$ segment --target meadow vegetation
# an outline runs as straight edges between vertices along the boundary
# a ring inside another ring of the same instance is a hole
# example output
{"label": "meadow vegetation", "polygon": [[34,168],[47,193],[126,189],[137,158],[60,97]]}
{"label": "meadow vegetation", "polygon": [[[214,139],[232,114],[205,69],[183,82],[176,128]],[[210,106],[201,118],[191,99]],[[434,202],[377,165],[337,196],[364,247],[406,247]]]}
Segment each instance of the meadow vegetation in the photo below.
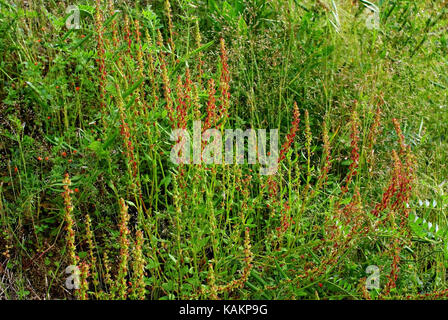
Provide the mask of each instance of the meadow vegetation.
{"label": "meadow vegetation", "polygon": [[[448,2],[423,0],[332,0],[115,0],[0,0],[0,299],[446,299],[448,295],[447,271],[448,263],[447,102]],[[260,164],[175,164],[170,159],[172,129],[192,129],[194,120],[202,120],[203,129],[280,129],[278,171],[271,175],[260,175]],[[79,289],[71,290],[66,286],[67,266],[79,268]],[[70,4],[79,7],[80,28],[66,29],[71,20]],[[378,29],[368,24],[373,5],[379,9]],[[377,288],[365,286],[378,275]]]}

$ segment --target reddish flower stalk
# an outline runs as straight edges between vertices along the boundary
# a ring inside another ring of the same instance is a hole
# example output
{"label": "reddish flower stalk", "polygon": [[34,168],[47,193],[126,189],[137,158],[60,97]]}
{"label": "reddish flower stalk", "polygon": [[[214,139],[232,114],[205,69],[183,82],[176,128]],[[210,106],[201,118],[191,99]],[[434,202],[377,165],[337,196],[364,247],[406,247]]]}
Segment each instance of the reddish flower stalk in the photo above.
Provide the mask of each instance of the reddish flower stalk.
{"label": "reddish flower stalk", "polygon": [[271,206],[268,202],[267,207],[270,212],[270,218],[274,218],[275,216],[278,204],[278,200],[277,197],[279,189],[277,181],[273,179],[272,175],[269,175],[266,182],[266,185],[262,186],[263,190],[266,186],[268,189],[268,199],[272,200]]}
{"label": "reddish flower stalk", "polygon": [[393,149],[394,153],[395,164],[396,170],[395,168],[396,173],[395,173],[398,186],[394,204],[393,202],[390,209],[394,210],[397,210],[402,209],[407,201],[408,196],[407,191],[408,180],[401,161],[395,151]]}
{"label": "reddish flower stalk", "polygon": [[114,284],[111,275],[111,268],[107,252],[107,250],[106,250],[103,255],[104,275],[104,283],[109,289],[111,294],[107,295],[103,290],[100,295],[100,296],[102,300],[105,300],[106,298],[113,299],[115,298],[114,294],[116,287],[114,290]]}
{"label": "reddish flower stalk", "polygon": [[290,213],[290,207],[287,201],[283,204],[280,215],[281,216],[280,221],[280,226],[276,228],[278,235],[279,238],[283,238],[282,237],[291,225],[295,223],[289,213]]}
{"label": "reddish flower stalk", "polygon": [[[202,85],[202,80],[203,72],[202,67],[204,63],[202,57],[203,59],[203,54],[201,50],[198,54],[197,67],[198,74],[198,78],[197,80],[201,89]],[[202,42],[199,26],[199,22],[200,21],[196,20],[195,29],[195,35],[196,47],[199,48],[201,47],[201,40]]]}
{"label": "reddish flower stalk", "polygon": [[401,163],[395,150],[392,150],[392,154],[394,161],[394,170],[392,178],[390,183],[386,190],[383,194],[381,202],[377,204],[372,212],[372,214],[378,217],[381,212],[387,208],[391,200],[395,194],[400,183]]}
{"label": "reddish flower stalk", "polygon": [[[144,79],[146,78],[145,69],[143,58],[143,49],[142,45],[140,27],[140,23],[138,20],[134,20],[135,33],[136,45],[137,56],[138,68],[138,74],[139,80],[142,80],[141,84],[136,88],[135,93],[135,102],[132,109],[133,111],[134,120],[138,117],[144,116],[145,119],[148,119],[148,114],[149,108],[146,100],[145,89],[144,87],[145,83]],[[137,121],[133,121],[133,128],[136,133],[137,130]],[[149,137],[149,125],[147,131],[146,131]],[[137,148],[139,145],[137,141]],[[140,193],[140,197],[142,196]]]}
{"label": "reddish flower stalk", "polygon": [[217,300],[219,299],[217,293],[218,295],[218,288],[215,283],[216,283],[215,274],[213,269],[213,265],[210,263],[209,263],[208,282],[210,288],[209,291],[209,295],[212,300]]}
{"label": "reddish flower stalk", "polygon": [[107,74],[105,60],[104,36],[103,17],[101,6],[101,0],[96,0],[96,17],[95,21],[97,34],[97,52],[98,56],[97,60],[100,75],[99,82],[100,104],[100,108],[102,120],[104,125],[106,125],[104,118],[104,114],[106,105],[105,101],[106,91],[105,84],[106,86],[106,80]]}
{"label": "reddish flower stalk", "polygon": [[76,266],[78,263],[78,257],[76,256],[75,237],[74,225],[73,214],[73,207],[71,198],[70,194],[74,191],[70,189],[71,183],[68,173],[66,173],[63,181],[64,187],[63,185],[64,190],[63,194],[64,202],[64,215],[66,226],[66,238],[69,256],[71,265]]}
{"label": "reddish flower stalk", "polygon": [[117,281],[116,286],[117,284],[118,298],[121,299],[126,299],[127,293],[126,277],[128,272],[129,252],[129,241],[128,237],[130,233],[128,228],[129,216],[128,211],[128,207],[122,197],[119,202],[120,208],[120,222],[119,227],[120,235],[119,239],[120,251],[120,260]]}
{"label": "reddish flower stalk", "polygon": [[286,137],[286,139],[281,148],[278,161],[280,163],[286,156],[286,154],[289,150],[293,142],[299,128],[300,118],[300,113],[296,102],[294,102],[293,116],[294,118],[293,119],[292,126],[289,133]]}
{"label": "reddish flower stalk", "polygon": [[[189,87],[191,82],[189,78],[189,73],[187,68],[186,81],[185,85],[182,83],[180,75],[178,78],[176,87],[177,105],[176,109],[177,125],[176,123],[177,128],[185,129],[187,125],[187,117],[189,106],[186,101],[187,98],[190,102],[189,103],[191,106],[191,99],[188,95]],[[185,172],[185,168],[183,164],[179,164],[179,185],[181,189],[185,189],[186,185],[184,177]],[[178,156],[181,157],[181,153],[183,148],[180,148]],[[180,143],[182,137],[179,137],[177,143]],[[185,201],[187,197],[185,197],[184,200]],[[184,143],[182,140],[182,145]]]}
{"label": "reddish flower stalk", "polygon": [[222,67],[220,81],[221,96],[220,101],[221,99],[220,112],[220,118],[226,120],[228,117],[228,113],[230,98],[230,75],[228,63],[228,59],[226,50],[225,46],[225,42],[222,37],[220,41],[221,51],[221,56],[220,54],[221,62],[221,69]]}
{"label": "reddish flower stalk", "polygon": [[[299,129],[300,119],[300,112],[298,106],[296,102],[294,102],[293,113],[293,119],[291,128],[289,133],[287,134],[286,139],[281,148],[278,160],[278,164],[279,163],[286,158],[286,155],[294,141],[296,135]],[[267,181],[269,199],[273,199],[272,207],[271,209],[268,203],[268,208],[270,208],[270,217],[274,218],[277,210],[281,205],[281,204],[277,197],[278,191],[278,183],[272,177],[270,174]],[[278,233],[279,237],[283,235],[285,231],[289,228],[292,220],[288,213],[290,208],[287,202],[280,209],[280,226],[276,228]]]}
{"label": "reddish flower stalk", "polygon": [[121,121],[120,128],[120,132],[123,138],[123,145],[126,151],[126,157],[128,160],[128,168],[130,176],[133,180],[137,176],[138,168],[136,158],[134,152],[134,148],[132,144],[132,141],[130,129],[126,121],[126,116],[124,108],[123,102],[118,84],[116,84],[116,89],[118,93],[117,102],[119,112]]}
{"label": "reddish flower stalk", "polygon": [[[414,155],[412,154],[410,146],[408,146],[406,150],[405,170],[407,182],[404,188],[403,187],[404,191],[405,197],[404,195],[403,202],[404,204],[408,203],[409,199],[410,199],[413,185],[414,178],[414,174],[415,160]],[[405,218],[408,218],[409,208],[405,207],[407,208],[402,209],[405,211]],[[401,222],[404,223],[404,221]]]}
{"label": "reddish flower stalk", "polygon": [[379,129],[381,120],[381,111],[380,107],[377,107],[373,124],[370,128],[368,137],[367,156],[367,162],[369,165],[369,174],[373,173],[373,169],[375,157],[374,152],[374,146],[376,142],[376,139],[379,133]]}
{"label": "reddish flower stalk", "polygon": [[95,289],[96,290],[99,284],[98,271],[97,273],[96,264],[96,257],[94,253],[95,249],[94,241],[94,237],[91,226],[91,219],[89,215],[87,213],[86,218],[86,236],[89,252],[90,263],[92,267],[92,272],[93,282]]}
{"label": "reddish flower stalk", "polygon": [[359,162],[359,149],[358,145],[359,141],[359,134],[358,117],[355,108],[352,112],[351,123],[351,136],[350,134],[351,140],[351,158],[352,162],[349,167],[348,173],[345,180],[345,186],[342,186],[341,189],[343,194],[347,192],[350,183],[353,177],[357,175],[357,170]]}
{"label": "reddish flower stalk", "polygon": [[[143,52],[141,40],[140,24],[138,20],[135,20],[134,25],[135,23],[135,32],[137,51],[138,72],[140,79],[144,79],[145,78],[143,56]],[[137,97],[139,101],[139,103],[142,103],[144,108],[143,112],[147,111],[145,99],[145,92],[143,88],[143,84],[144,82],[143,81],[138,90]]]}
{"label": "reddish flower stalk", "polygon": [[398,120],[394,118],[395,119],[392,119],[395,129],[396,133],[397,133],[398,139],[400,146],[400,156],[404,155],[406,152],[406,146],[404,142],[405,139],[403,134],[402,133]]}
{"label": "reddish flower stalk", "polygon": [[421,294],[411,295],[406,297],[409,301],[409,299],[416,300],[429,300],[442,299],[446,300],[448,297],[448,289],[444,289],[444,290]]}
{"label": "reddish flower stalk", "polygon": [[134,148],[132,144],[131,136],[130,131],[128,124],[124,121],[123,120],[120,126],[120,132],[124,140],[123,144],[126,150],[126,157],[128,160],[129,167],[130,169],[130,173],[131,177],[136,177],[137,173],[137,164],[136,159],[134,155]]}
{"label": "reddish flower stalk", "polygon": [[[158,89],[155,80],[155,73],[154,58],[151,51],[150,52],[149,50],[147,62],[148,60],[148,77],[151,84],[152,89],[152,93],[154,100],[154,104],[157,99],[158,93]],[[145,33],[146,41],[148,45],[152,45],[152,40],[147,29],[145,29]]]}
{"label": "reddish flower stalk", "polygon": [[323,139],[324,159],[324,164],[315,189],[314,188],[311,194],[312,197],[315,193],[317,191],[327,182],[328,177],[328,173],[330,169],[331,165],[331,146],[329,141],[327,125],[325,119],[323,122]]}
{"label": "reddish flower stalk", "polygon": [[143,238],[143,234],[141,230],[136,231],[136,239],[133,252],[133,262],[132,266],[133,275],[131,281],[133,285],[132,285],[130,297],[133,299],[137,299],[142,300],[145,298],[145,291],[146,293],[145,287],[146,285],[144,279],[145,262],[142,250],[143,250],[144,239]]}
{"label": "reddish flower stalk", "polygon": [[[118,34],[117,25],[115,20],[114,19],[111,23],[112,36],[114,48],[117,49],[119,45]],[[109,15],[112,16],[115,14],[114,4],[114,0],[109,0],[108,5],[108,7]]]}
{"label": "reddish flower stalk", "polygon": [[184,87],[182,83],[181,78],[182,77],[178,76],[177,85],[176,84],[177,105],[176,109],[177,117],[177,128],[180,128],[185,129],[187,124],[187,105],[185,101],[185,96],[183,91]]}
{"label": "reddish flower stalk", "polygon": [[184,98],[186,105],[187,109],[187,113],[190,109],[191,111],[192,103],[192,87],[193,83],[191,80],[190,69],[188,68],[186,68],[185,78],[184,89]]}
{"label": "reddish flower stalk", "polygon": [[[352,200],[343,208],[341,212],[345,222],[347,224],[351,222],[359,211],[360,205],[361,205],[359,189],[357,185],[354,191],[354,195]],[[358,232],[357,228],[353,226],[352,232],[356,233]],[[359,218],[358,221],[360,221]]]}
{"label": "reddish flower stalk", "polygon": [[408,160],[412,158],[410,150],[404,167],[399,159],[398,160],[400,167],[398,178],[399,184],[396,196],[396,200],[391,206],[391,210],[395,211],[400,213],[400,224],[401,230],[406,230],[407,218],[408,218],[409,210],[406,206],[408,203],[411,195],[413,178],[412,173],[412,162]]}
{"label": "reddish flower stalk", "polygon": [[[161,50],[160,53],[159,57],[160,63],[160,67],[162,71],[162,77],[164,93],[165,98],[166,102],[165,108],[166,108],[168,115],[170,121],[173,129],[175,128],[175,122],[176,124],[174,113],[173,102],[171,96],[171,90],[167,67],[164,57],[164,54]],[[160,31],[158,31],[159,39],[159,47],[162,47],[162,37]]]}
{"label": "reddish flower stalk", "polygon": [[88,278],[90,274],[89,273],[89,265],[85,262],[84,262],[80,264],[80,286],[78,296],[80,300],[88,300],[88,291],[89,287]]}
{"label": "reddish flower stalk", "polygon": [[[392,155],[394,162],[394,169],[392,179],[387,189],[383,194],[381,202],[376,205],[372,213],[377,216],[390,205],[390,209],[401,213],[401,227],[405,226],[408,214],[408,210],[405,206],[408,202],[411,195],[412,188],[414,160],[409,146],[404,145],[404,135],[403,137],[398,121],[394,120],[394,125],[397,132],[400,148],[400,155],[401,155],[407,158],[404,166],[399,156],[395,150],[392,151]],[[396,200],[391,204],[390,204],[394,196]]]}
{"label": "reddish flower stalk", "polygon": [[249,278],[250,273],[253,267],[252,263],[253,259],[253,254],[251,250],[250,235],[249,229],[250,228],[246,227],[245,232],[244,251],[245,259],[245,267],[243,268],[241,278],[233,280],[229,283],[223,286],[218,286],[216,289],[217,292],[230,292],[238,288],[242,288]]}
{"label": "reddish flower stalk", "polygon": [[201,115],[201,108],[199,96],[198,87],[196,84],[193,84],[192,91],[192,95],[193,113],[193,118],[196,119],[200,119]]}
{"label": "reddish flower stalk", "polygon": [[393,259],[391,267],[391,271],[389,275],[387,276],[388,280],[385,287],[385,293],[384,293],[386,296],[390,294],[391,289],[392,289],[396,287],[396,283],[400,269],[399,266],[400,258],[401,246],[400,242],[398,238],[394,238],[393,249]]}
{"label": "reddish flower stalk", "polygon": [[399,179],[400,180],[399,189],[396,200],[392,206],[392,210],[398,210],[402,212],[401,221],[401,226],[404,227],[407,221],[408,213],[409,209],[405,207],[408,202],[411,195],[412,187],[414,159],[410,147],[405,144],[404,141],[405,140],[401,130],[400,125],[396,119],[393,119],[393,121],[398,138],[400,146],[400,156],[405,157],[406,160],[404,164],[401,168]]}
{"label": "reddish flower stalk", "polygon": [[124,21],[124,38],[127,45],[127,52],[130,58],[133,59],[132,50],[132,41],[130,28],[128,16],[126,15],[125,14]]}
{"label": "reddish flower stalk", "polygon": [[203,131],[204,132],[212,127],[216,124],[217,120],[216,106],[215,93],[216,93],[214,80],[210,79],[208,83],[208,90],[209,98],[207,104],[207,115],[204,126]]}
{"label": "reddish flower stalk", "polygon": [[168,20],[169,40],[169,45],[170,45],[173,58],[174,60],[175,54],[175,45],[173,40],[174,32],[174,27],[172,22],[172,18],[171,7],[169,0],[165,0],[165,7],[166,15]]}
{"label": "reddish flower stalk", "polygon": [[[400,231],[406,233],[407,231],[406,227],[409,209],[405,206],[409,200],[412,188],[413,172],[413,158],[409,148],[404,144],[404,137],[401,131],[398,121],[394,119],[394,124],[400,146],[400,155],[406,157],[406,161],[404,166],[399,156],[395,150],[391,151],[394,161],[394,170],[392,180],[388,188],[384,194],[381,203],[377,204],[373,212],[376,216],[388,207],[390,207],[389,216],[382,222],[390,221],[393,227],[397,227],[394,214],[398,214],[400,223],[399,228]],[[388,280],[385,289],[385,296],[389,295],[391,290],[396,287],[396,283],[399,273],[400,253],[405,241],[397,237],[392,244],[392,256],[391,273],[387,276]],[[396,200],[391,204],[393,196]]]}

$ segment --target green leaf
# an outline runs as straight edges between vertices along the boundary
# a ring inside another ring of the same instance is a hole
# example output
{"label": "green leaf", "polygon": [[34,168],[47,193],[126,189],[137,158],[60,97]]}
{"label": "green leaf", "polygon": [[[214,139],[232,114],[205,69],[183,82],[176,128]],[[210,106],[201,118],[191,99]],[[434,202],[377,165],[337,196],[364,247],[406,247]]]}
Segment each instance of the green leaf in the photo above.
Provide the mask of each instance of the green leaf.
{"label": "green leaf", "polygon": [[163,184],[166,187],[170,184],[171,180],[171,176],[167,176],[161,180],[159,185],[159,189]]}
{"label": "green leaf", "polygon": [[168,254],[169,258],[176,264],[177,264],[177,259],[173,256],[174,255]]}
{"label": "green leaf", "polygon": [[248,27],[243,17],[241,15],[238,21],[238,31],[239,35],[243,36],[247,35],[248,29]]}
{"label": "green leaf", "polygon": [[148,261],[148,262],[145,268],[148,270],[150,270],[158,268],[160,266],[160,262],[159,264],[158,262],[153,260],[154,259],[149,258]]}
{"label": "green leaf", "polygon": [[135,82],[133,86],[128,89],[124,94],[123,92],[122,98],[124,99],[130,95],[134,91],[139,87],[144,80],[144,78],[139,79],[137,82]]}
{"label": "green leaf", "polygon": [[182,58],[181,58],[179,63],[177,64],[175,68],[173,68],[169,75],[171,75],[176,72],[181,65],[186,61],[194,56],[200,52],[210,47],[215,41],[213,40],[209,42],[194,50],[190,52]]}
{"label": "green leaf", "polygon": [[102,143],[96,140],[90,143],[88,147],[89,149],[95,152],[98,157],[102,157],[106,155],[107,153],[104,149]]}

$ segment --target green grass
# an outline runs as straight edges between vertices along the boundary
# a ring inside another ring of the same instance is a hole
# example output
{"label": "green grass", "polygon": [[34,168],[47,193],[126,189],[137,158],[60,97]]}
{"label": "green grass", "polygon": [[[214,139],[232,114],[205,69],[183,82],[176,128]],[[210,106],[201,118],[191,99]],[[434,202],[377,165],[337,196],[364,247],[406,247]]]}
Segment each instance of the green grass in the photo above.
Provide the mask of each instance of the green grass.
{"label": "green grass", "polygon": [[[68,1],[28,1],[0,0],[0,271],[0,299],[443,299],[447,297],[448,236],[447,141],[447,13],[446,2],[385,0],[373,1],[380,10],[379,30],[366,27],[368,1],[247,0],[223,1],[188,0],[154,1],[120,1],[111,9],[104,0],[99,8],[90,1],[79,1],[81,29],[66,30]],[[259,175],[259,165],[176,165],[170,161],[170,131],[180,122],[191,132],[194,120],[210,120],[209,113],[222,108],[230,117],[217,117],[222,129],[280,129],[280,148],[294,132],[275,176]],[[75,264],[81,269],[80,290],[66,288],[66,267]],[[380,289],[366,289],[367,266],[379,267]],[[230,100],[221,98],[226,87],[225,72],[229,71]],[[294,103],[301,114],[297,132],[294,125]],[[214,97],[217,109],[209,107]],[[228,66],[223,58],[222,42]]]}

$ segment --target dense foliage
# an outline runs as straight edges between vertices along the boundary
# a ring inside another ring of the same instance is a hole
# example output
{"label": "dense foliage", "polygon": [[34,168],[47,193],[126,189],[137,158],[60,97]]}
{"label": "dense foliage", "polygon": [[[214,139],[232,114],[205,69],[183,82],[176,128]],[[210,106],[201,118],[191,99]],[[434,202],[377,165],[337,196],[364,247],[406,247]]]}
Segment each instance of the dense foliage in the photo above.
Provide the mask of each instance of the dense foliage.
{"label": "dense foliage", "polygon": [[[0,0],[0,299],[435,299],[448,297],[447,148],[447,53],[448,1],[410,0],[348,1],[312,0],[108,0]],[[170,159],[173,129],[192,130],[194,120],[201,120],[205,129],[280,129],[278,171],[271,175],[260,175],[260,164],[174,164]],[[79,269],[79,289],[72,290],[65,280]],[[76,28],[75,13],[79,13],[80,28]]]}

